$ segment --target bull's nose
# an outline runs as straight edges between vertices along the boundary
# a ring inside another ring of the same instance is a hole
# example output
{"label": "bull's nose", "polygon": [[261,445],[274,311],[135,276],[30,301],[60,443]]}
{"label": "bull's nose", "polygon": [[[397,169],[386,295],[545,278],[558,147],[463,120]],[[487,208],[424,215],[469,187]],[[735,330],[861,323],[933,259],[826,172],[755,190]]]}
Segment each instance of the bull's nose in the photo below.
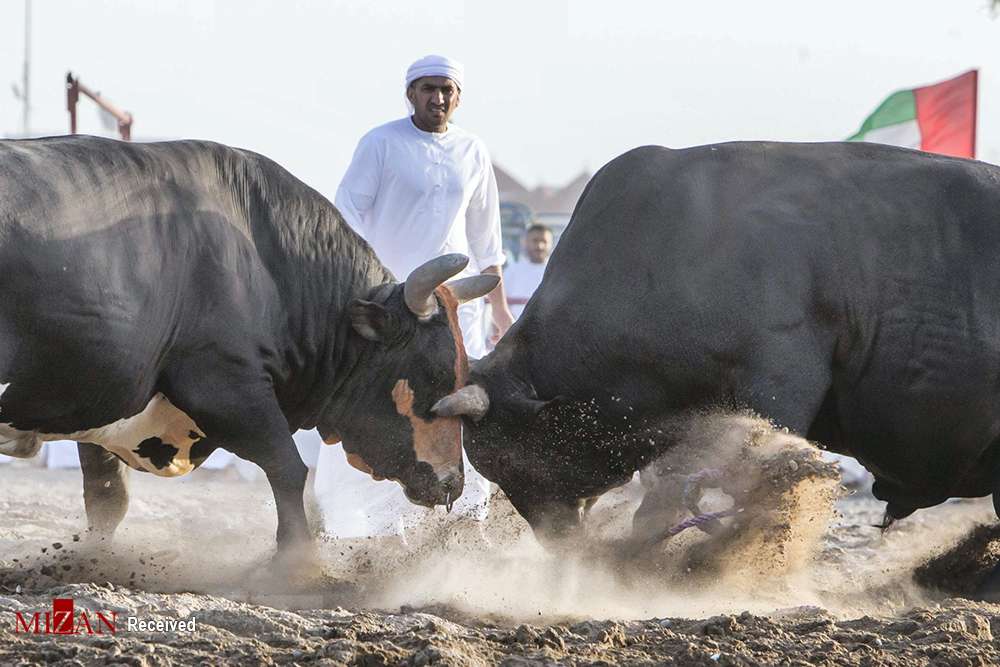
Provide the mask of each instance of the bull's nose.
{"label": "bull's nose", "polygon": [[461,468],[456,467],[445,472],[438,474],[436,482],[432,482],[428,485],[412,486],[404,486],[404,491],[408,499],[413,503],[429,507],[437,505],[444,505],[450,509],[452,503],[461,495],[464,484],[464,475]]}
{"label": "bull's nose", "polygon": [[461,495],[464,484],[464,476],[461,469],[456,468],[439,477],[439,485],[444,497],[440,504],[445,505],[446,509],[450,512],[453,502]]}
{"label": "bull's nose", "polygon": [[461,493],[464,483],[464,475],[462,469],[455,468],[439,476],[439,483],[445,492],[450,493],[454,499]]}

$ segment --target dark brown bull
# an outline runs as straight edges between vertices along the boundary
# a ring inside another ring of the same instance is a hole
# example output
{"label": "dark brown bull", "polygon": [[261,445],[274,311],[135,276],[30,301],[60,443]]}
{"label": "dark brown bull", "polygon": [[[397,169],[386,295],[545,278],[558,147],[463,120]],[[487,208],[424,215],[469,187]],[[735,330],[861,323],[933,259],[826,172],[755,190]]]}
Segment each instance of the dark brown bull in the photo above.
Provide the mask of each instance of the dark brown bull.
{"label": "dark brown bull", "polygon": [[588,185],[532,299],[519,320],[490,355],[473,367],[470,384],[446,400],[442,414],[477,413],[483,419],[470,421],[465,444],[470,460],[485,476],[499,484],[531,525],[564,532],[579,523],[579,503],[620,483],[674,444],[664,421],[706,408],[747,408],[800,435],[858,459],[875,475],[874,494],[886,502],[890,520],[954,497],[992,496],[1000,507],[1000,167],[873,144],[732,143],[677,150],[649,146],[628,152],[601,169]]}
{"label": "dark brown bull", "polygon": [[468,365],[456,322],[457,302],[484,294],[496,286],[496,277],[478,276],[442,285],[466,266],[467,258],[453,254],[427,262],[400,284],[324,198],[270,160],[250,152],[204,142],[131,144],[89,137],[0,142],[0,417],[0,453],[32,455],[43,440],[68,438],[87,443],[80,446],[89,522],[98,532],[112,533],[128,507],[124,465],[167,476],[190,472],[220,445],[264,469],[277,502],[279,551],[285,555],[310,542],[301,499],[307,473],[290,436],[296,429],[317,427],[325,439],[336,437],[379,476],[400,481],[411,501],[426,505],[451,503],[463,484],[459,418],[434,416],[430,407],[464,385]]}

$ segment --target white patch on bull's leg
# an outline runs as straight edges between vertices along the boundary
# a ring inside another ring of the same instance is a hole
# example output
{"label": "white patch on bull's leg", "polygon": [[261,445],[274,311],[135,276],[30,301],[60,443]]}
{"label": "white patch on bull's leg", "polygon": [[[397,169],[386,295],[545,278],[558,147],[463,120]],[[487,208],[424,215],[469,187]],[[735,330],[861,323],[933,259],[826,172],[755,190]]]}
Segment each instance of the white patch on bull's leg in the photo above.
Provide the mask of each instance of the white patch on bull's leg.
{"label": "white patch on bull's leg", "polygon": [[17,458],[31,458],[38,454],[41,447],[43,440],[34,433],[26,433],[14,430],[9,428],[5,425],[0,425],[0,454],[11,456]]}
{"label": "white patch on bull's leg", "polygon": [[183,475],[194,469],[190,454],[192,445],[206,435],[191,417],[174,406],[161,392],[152,398],[143,411],[138,414],[101,427],[70,433],[45,433],[20,431],[0,422],[0,453],[16,456],[34,456],[43,441],[68,440],[94,443],[115,454],[133,468],[168,477]]}
{"label": "white patch on bull's leg", "polygon": [[[162,393],[158,393],[150,401],[144,410],[135,416],[123,419],[106,426],[57,437],[52,439],[70,439],[97,444],[117,455],[134,468],[169,477],[186,474],[194,468],[190,455],[191,446],[205,435],[192,418],[174,406]],[[169,450],[165,450],[164,446],[177,450],[166,460]]]}

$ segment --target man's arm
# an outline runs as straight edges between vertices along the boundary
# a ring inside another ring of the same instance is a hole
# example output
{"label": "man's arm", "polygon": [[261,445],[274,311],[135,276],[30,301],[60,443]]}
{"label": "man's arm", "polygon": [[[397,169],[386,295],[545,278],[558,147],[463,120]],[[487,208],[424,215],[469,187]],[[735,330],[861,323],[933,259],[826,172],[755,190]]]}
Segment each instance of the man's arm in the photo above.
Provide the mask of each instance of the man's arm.
{"label": "man's arm", "polygon": [[351,162],[336,192],[334,204],[350,227],[368,241],[370,237],[368,213],[374,205],[380,185],[382,166],[382,154],[370,134],[362,138],[356,149]]}
{"label": "man's arm", "polygon": [[500,283],[487,297],[491,312],[492,328],[489,340],[494,345],[513,323],[514,319],[506,300],[501,268],[505,259],[502,243],[498,188],[490,159],[485,147],[481,146],[481,158],[480,179],[471,199],[466,214],[466,233],[472,255],[483,273],[496,275],[501,278]]}
{"label": "man's arm", "polygon": [[501,279],[496,288],[486,296],[491,310],[491,317],[493,325],[489,339],[490,344],[495,345],[513,323],[514,319],[508,305],[500,265],[493,265],[482,270],[483,274],[499,275]]}

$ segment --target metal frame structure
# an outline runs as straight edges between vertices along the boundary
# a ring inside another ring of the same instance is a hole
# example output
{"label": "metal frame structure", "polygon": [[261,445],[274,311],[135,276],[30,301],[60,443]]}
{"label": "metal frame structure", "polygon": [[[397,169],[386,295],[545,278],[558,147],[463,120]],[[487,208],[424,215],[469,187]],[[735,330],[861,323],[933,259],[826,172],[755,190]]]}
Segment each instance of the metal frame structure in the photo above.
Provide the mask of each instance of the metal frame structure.
{"label": "metal frame structure", "polygon": [[77,134],[77,117],[76,108],[80,93],[90,98],[102,109],[113,116],[117,120],[119,132],[123,141],[131,141],[131,128],[133,121],[133,116],[129,112],[121,110],[104,98],[98,93],[90,89],[80,82],[79,78],[68,72],[66,77],[67,99],[67,106],[70,116],[70,134]]}

